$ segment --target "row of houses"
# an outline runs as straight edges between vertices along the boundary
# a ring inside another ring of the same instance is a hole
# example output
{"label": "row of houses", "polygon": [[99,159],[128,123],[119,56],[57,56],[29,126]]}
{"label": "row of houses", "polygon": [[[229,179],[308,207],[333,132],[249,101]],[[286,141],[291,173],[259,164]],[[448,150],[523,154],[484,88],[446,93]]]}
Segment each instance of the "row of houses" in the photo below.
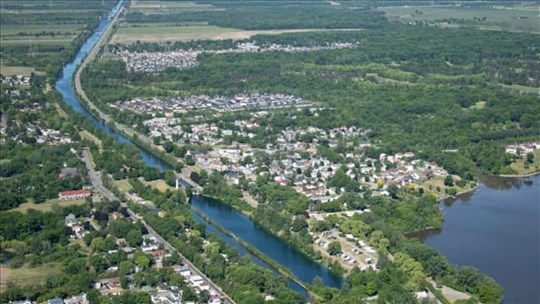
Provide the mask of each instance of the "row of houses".
{"label": "row of houses", "polygon": [[127,71],[148,72],[156,72],[163,71],[169,68],[183,69],[192,68],[198,65],[197,57],[201,54],[247,53],[256,52],[274,52],[278,51],[290,53],[309,52],[324,50],[351,48],[355,48],[358,43],[348,43],[336,42],[322,45],[304,46],[297,46],[274,44],[259,45],[255,42],[245,42],[237,44],[235,48],[216,50],[205,50],[197,49],[179,50],[164,52],[135,52],[123,51],[119,53],[121,60],[125,63]]}
{"label": "row of houses", "polygon": [[540,149],[540,141],[535,141],[537,142],[527,142],[511,144],[505,146],[505,152],[514,155],[520,156],[525,155],[529,153],[531,153],[538,149]]}
{"label": "row of houses", "polygon": [[284,94],[250,93],[228,96],[218,95],[214,96],[204,95],[180,96],[169,98],[161,98],[143,99],[139,98],[123,101],[119,101],[109,104],[111,108],[116,108],[122,110],[129,110],[138,113],[163,113],[168,112],[172,113],[176,112],[180,113],[192,110],[199,110],[204,109],[213,110],[219,112],[226,112],[246,110],[269,109],[277,109],[291,107],[308,107],[313,105],[312,103],[305,101],[301,98],[296,96]]}

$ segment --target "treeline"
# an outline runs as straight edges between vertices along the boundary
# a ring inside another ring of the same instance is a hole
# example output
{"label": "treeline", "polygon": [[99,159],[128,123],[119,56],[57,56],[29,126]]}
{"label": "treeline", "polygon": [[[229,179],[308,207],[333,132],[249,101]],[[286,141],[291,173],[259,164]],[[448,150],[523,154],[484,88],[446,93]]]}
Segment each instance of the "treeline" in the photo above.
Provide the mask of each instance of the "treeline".
{"label": "treeline", "polygon": [[126,14],[126,22],[131,23],[162,23],[182,21],[183,22],[208,22],[209,25],[250,30],[287,29],[318,28],[338,29],[343,28],[376,28],[383,25],[386,21],[382,12],[376,12],[365,10],[338,9],[330,6],[301,5],[301,6],[292,5],[283,10],[283,5],[253,6],[247,6],[231,7],[224,11],[220,10],[196,11],[166,14],[146,14],[139,12],[130,12]]}

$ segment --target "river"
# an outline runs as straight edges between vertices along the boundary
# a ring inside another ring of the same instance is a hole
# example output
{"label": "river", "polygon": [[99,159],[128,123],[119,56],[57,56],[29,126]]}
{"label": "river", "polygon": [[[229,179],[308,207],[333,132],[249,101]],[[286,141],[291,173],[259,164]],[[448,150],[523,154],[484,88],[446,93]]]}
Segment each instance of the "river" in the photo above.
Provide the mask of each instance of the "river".
{"label": "river", "polygon": [[489,176],[480,176],[481,185],[478,190],[455,199],[442,201],[440,205],[445,217],[441,231],[425,231],[419,236],[428,245],[440,251],[454,265],[472,265],[494,278],[505,289],[504,303],[537,304],[540,300],[540,176],[525,178],[504,178]]}
{"label": "river", "polygon": [[[342,279],[329,273],[327,268],[309,260],[296,250],[252,223],[247,217],[232,209],[223,209],[224,204],[213,201],[215,204],[206,204],[203,213],[207,214],[210,218],[227,229],[231,228],[227,219],[234,218],[242,223],[242,227],[234,227],[233,233],[262,252],[268,255],[277,262],[286,266],[291,265],[295,267],[290,267],[292,273],[305,282],[312,283],[315,277],[321,277],[328,286],[340,287]],[[84,108],[76,96],[73,86],[73,77],[77,67],[96,43],[103,31],[110,23],[112,18],[123,4],[121,0],[111,11],[108,18],[101,21],[94,32],[82,46],[72,62],[63,67],[63,76],[56,82],[55,87],[60,93],[64,101],[77,112],[82,114],[89,119],[106,133],[114,136],[121,142],[135,145],[132,141],[109,127]],[[257,257],[251,254],[232,238],[222,233],[209,223],[194,213],[194,217],[207,225],[210,232],[216,233],[230,245],[236,247],[241,255],[248,254],[255,263],[266,268],[276,271]],[[156,167],[161,170],[170,169],[169,165],[152,154],[138,147],[145,164],[151,167]],[[289,280],[289,287],[300,292],[305,296],[305,291],[295,282]],[[195,198],[194,202],[205,202],[204,198]],[[281,254],[271,254],[273,249]],[[258,241],[265,239],[268,243]],[[291,261],[299,262],[293,265]],[[238,228],[244,233],[239,233]]]}

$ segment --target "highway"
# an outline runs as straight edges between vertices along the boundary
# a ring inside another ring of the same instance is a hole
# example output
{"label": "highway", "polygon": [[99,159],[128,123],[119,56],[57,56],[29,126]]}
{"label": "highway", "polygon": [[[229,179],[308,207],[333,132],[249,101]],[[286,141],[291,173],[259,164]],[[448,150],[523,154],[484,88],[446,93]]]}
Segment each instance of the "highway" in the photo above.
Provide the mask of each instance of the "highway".
{"label": "highway", "polygon": [[[91,182],[95,190],[96,190],[104,197],[111,201],[119,201],[118,199],[111,191],[104,187],[101,178],[101,173],[94,170],[91,163],[88,149],[84,149],[82,153],[83,157],[82,158],[86,165]],[[162,237],[139,216],[131,210],[125,202],[121,202],[121,206],[125,208],[133,221],[140,220],[147,230],[150,235],[156,238],[159,242],[163,244],[165,249],[171,252],[177,251],[171,244]],[[184,264],[190,267],[193,273],[200,276],[207,281],[211,288],[220,293],[225,303],[236,304],[219,286],[211,281],[208,277],[186,258],[180,253],[179,254]]]}

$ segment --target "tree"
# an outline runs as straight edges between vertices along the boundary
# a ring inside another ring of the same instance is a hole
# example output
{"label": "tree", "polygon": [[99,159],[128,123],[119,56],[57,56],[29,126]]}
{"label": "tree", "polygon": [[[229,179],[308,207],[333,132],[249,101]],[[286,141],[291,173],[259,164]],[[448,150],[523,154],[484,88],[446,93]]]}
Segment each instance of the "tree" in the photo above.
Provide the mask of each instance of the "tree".
{"label": "tree", "polygon": [[531,151],[530,153],[527,153],[526,158],[527,163],[529,163],[529,164],[534,162],[534,155]]}
{"label": "tree", "polygon": [[141,252],[137,252],[135,255],[135,262],[140,268],[145,269],[150,265],[150,259],[145,254]]}
{"label": "tree", "polygon": [[454,181],[451,175],[447,175],[444,180],[444,185],[450,187],[454,185]]}
{"label": "tree", "polygon": [[331,242],[328,246],[328,250],[327,250],[329,255],[336,255],[341,254],[342,250],[341,243],[337,241],[333,241],[335,242]]}
{"label": "tree", "polygon": [[195,161],[192,155],[190,154],[185,156],[185,164],[191,166],[195,165]]}
{"label": "tree", "polygon": [[137,247],[141,245],[142,243],[142,233],[137,229],[131,229],[127,234],[125,239],[129,246],[133,247]]}
{"label": "tree", "polygon": [[125,276],[130,273],[131,273],[132,269],[132,262],[128,260],[120,262],[120,263],[118,267],[118,273],[120,277]]}

